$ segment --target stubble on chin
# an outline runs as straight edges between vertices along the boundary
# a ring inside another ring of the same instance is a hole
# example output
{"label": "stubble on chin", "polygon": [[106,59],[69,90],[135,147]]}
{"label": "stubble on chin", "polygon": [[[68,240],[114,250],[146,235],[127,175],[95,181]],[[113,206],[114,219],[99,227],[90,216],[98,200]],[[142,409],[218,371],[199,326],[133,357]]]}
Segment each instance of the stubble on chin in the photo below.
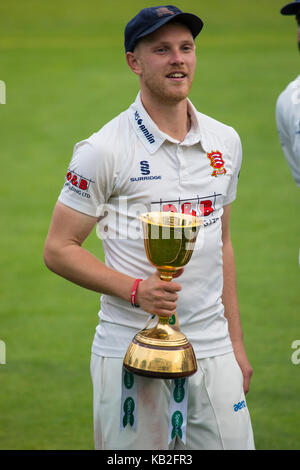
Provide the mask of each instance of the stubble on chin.
{"label": "stubble on chin", "polygon": [[183,87],[177,86],[169,87],[162,84],[155,84],[151,83],[145,83],[149,91],[153,98],[161,102],[161,104],[166,104],[173,105],[185,100],[188,96],[191,86],[187,86]]}

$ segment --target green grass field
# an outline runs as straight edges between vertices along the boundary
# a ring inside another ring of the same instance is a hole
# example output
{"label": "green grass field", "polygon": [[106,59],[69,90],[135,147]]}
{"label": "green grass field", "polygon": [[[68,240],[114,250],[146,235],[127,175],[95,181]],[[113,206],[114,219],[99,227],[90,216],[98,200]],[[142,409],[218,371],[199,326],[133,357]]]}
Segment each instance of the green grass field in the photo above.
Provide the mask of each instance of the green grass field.
{"label": "green grass field", "polygon": [[[0,449],[92,449],[92,391],[89,372],[90,348],[98,318],[99,296],[69,283],[49,272],[43,264],[42,252],[53,208],[64,181],[65,172],[75,143],[91,134],[133,102],[138,89],[138,82],[125,63],[123,48],[123,32],[125,24],[143,6],[154,6],[155,2],[133,0],[104,2],[92,0],[28,1],[9,0],[0,3],[0,79],[6,83],[6,104],[0,104],[1,170],[1,268],[0,339],[6,343],[6,364],[0,365]],[[275,103],[278,95],[299,72],[299,56],[296,43],[296,25],[294,17],[284,17],[278,13],[285,0],[188,0],[175,3],[182,9],[196,13],[204,19],[205,27],[197,42],[198,70],[190,97],[200,111],[233,126],[239,133],[243,144],[244,156],[237,199],[232,208],[232,237],[235,249],[240,307],[247,351],[255,373],[247,399],[251,413],[257,449],[300,449],[300,366],[292,363],[292,342],[300,338],[300,272],[298,258],[300,243],[300,196],[281,150],[275,124]],[[85,246],[102,259],[103,253],[99,240],[93,232]]]}

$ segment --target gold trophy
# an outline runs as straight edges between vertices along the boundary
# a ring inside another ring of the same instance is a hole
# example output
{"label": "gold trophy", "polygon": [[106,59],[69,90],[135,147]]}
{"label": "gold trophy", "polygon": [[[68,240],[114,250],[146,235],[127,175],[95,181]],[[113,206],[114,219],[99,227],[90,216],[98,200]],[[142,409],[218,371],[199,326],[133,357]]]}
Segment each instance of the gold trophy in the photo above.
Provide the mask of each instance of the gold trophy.
{"label": "gold trophy", "polygon": [[[193,348],[184,334],[180,331],[177,314],[171,318],[159,315],[157,325],[153,328],[147,329],[148,323],[145,328],[136,334],[128,348],[123,363],[124,367],[131,372],[138,375],[170,379],[189,376],[196,372],[197,366]],[[184,266],[188,263],[192,255],[198,232],[203,220],[190,214],[167,212],[150,212],[140,216],[143,226],[145,249],[148,261],[159,270],[161,280],[171,281],[174,275]]]}

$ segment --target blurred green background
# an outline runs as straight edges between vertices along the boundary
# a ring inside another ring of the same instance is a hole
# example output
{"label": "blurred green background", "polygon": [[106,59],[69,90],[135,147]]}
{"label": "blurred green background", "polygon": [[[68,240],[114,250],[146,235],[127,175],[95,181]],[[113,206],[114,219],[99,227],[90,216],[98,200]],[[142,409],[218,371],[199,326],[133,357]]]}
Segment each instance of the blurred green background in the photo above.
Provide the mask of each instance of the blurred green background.
{"label": "blurred green background", "polygon": [[[0,79],[6,83],[6,104],[0,104],[1,172],[1,228],[0,339],[6,343],[6,364],[0,365],[0,449],[93,449],[92,390],[89,372],[90,349],[98,319],[99,295],[73,285],[49,272],[44,266],[42,252],[53,208],[64,181],[65,174],[75,143],[90,135],[132,103],[138,90],[138,81],[126,65],[123,48],[123,30],[127,21],[143,7],[158,5],[150,1],[52,0],[3,0],[0,5]],[[299,72],[295,18],[279,15],[280,8],[288,2],[275,0],[188,0],[176,2],[177,7],[202,16],[205,26],[197,41],[198,69],[190,97],[200,111],[233,126],[239,132],[243,145],[244,157],[237,198],[232,209],[232,237],[235,249],[240,307],[247,350],[254,372],[247,400],[251,413],[257,449],[299,449],[300,433],[299,418],[300,366],[292,363],[292,342],[300,338],[299,262],[300,232],[299,188],[295,185],[280,146],[275,123],[275,105],[278,95]],[[102,259],[101,244],[94,231],[85,246]]]}

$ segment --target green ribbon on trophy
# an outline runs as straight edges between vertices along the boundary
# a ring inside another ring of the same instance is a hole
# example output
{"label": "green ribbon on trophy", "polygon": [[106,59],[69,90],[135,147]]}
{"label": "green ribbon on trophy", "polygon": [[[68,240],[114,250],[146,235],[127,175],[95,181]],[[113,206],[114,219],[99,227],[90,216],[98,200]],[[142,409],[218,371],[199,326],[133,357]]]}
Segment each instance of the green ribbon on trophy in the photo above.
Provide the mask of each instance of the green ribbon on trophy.
{"label": "green ribbon on trophy", "polygon": [[[171,392],[169,414],[169,426],[168,445],[177,435],[185,445],[186,441],[187,408],[188,396],[188,378],[178,378],[171,381]],[[122,392],[121,401],[120,424],[120,431],[124,430],[128,424],[136,431],[137,423],[137,411],[138,407],[136,378],[134,374],[123,368],[122,375]]]}
{"label": "green ribbon on trophy", "polygon": [[121,431],[129,424],[136,431],[137,419],[137,389],[136,380],[134,374],[130,372],[123,368],[122,373],[122,388],[121,401],[120,424],[120,429]]}
{"label": "green ribbon on trophy", "polygon": [[168,444],[177,436],[181,439],[184,444],[186,443],[186,434],[187,414],[188,392],[188,377],[184,378],[179,378],[172,380],[171,387],[171,397],[169,415],[169,429]]}

